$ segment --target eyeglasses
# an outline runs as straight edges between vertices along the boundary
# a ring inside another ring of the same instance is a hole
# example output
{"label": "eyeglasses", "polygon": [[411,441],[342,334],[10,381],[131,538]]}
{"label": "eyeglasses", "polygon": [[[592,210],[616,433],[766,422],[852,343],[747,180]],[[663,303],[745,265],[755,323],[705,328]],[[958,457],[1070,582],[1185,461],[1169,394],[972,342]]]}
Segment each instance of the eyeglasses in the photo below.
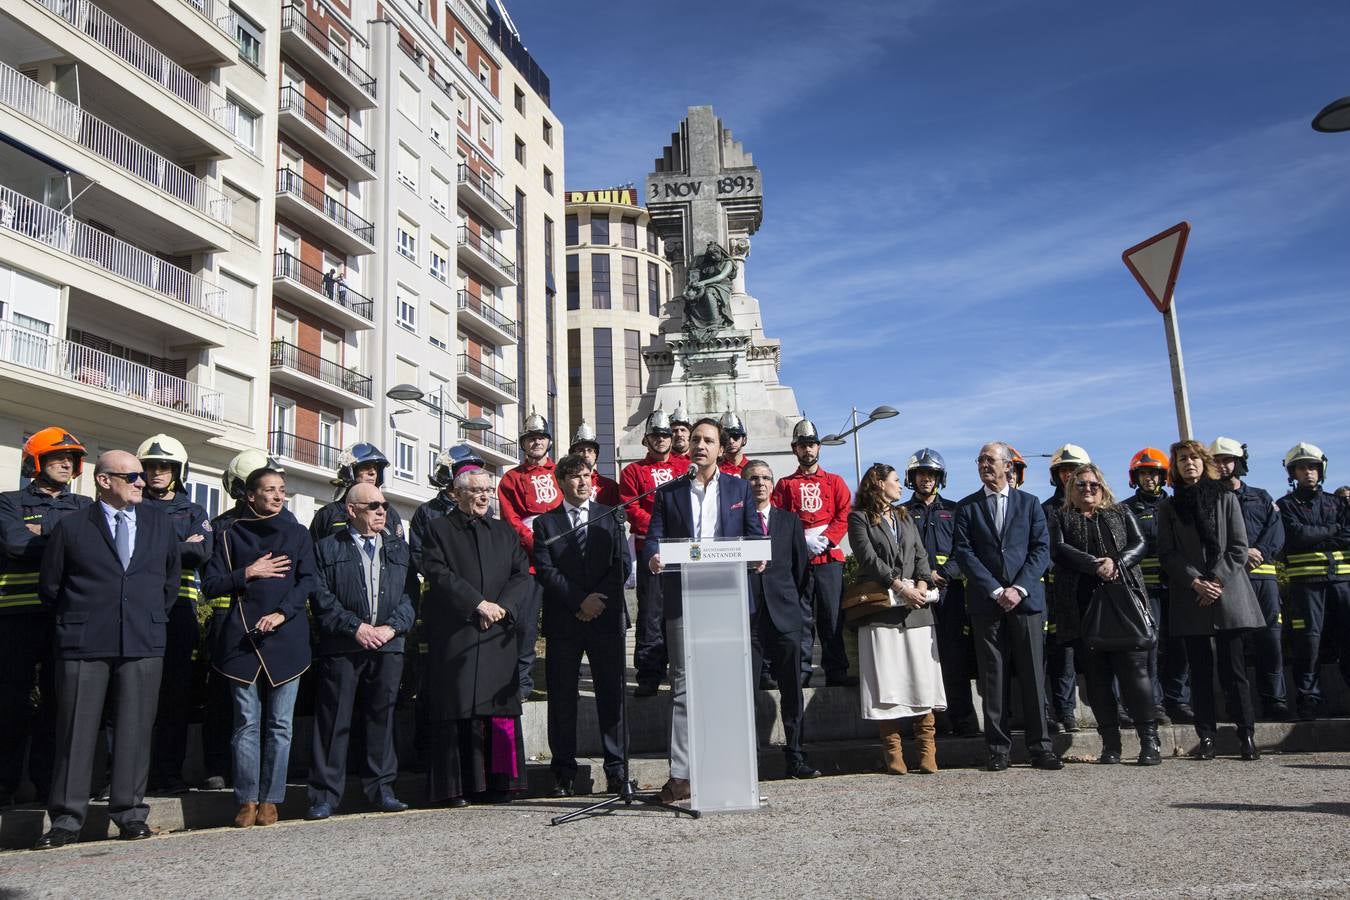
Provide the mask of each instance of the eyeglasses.
{"label": "eyeglasses", "polygon": [[1087,493],[1098,491],[1101,487],[1100,483],[1095,481],[1088,482],[1082,481],[1076,481],[1075,486],[1079,491]]}
{"label": "eyeglasses", "polygon": [[982,464],[992,464],[1007,461],[1005,460],[988,455],[982,455],[977,457],[977,463]]}
{"label": "eyeglasses", "polygon": [[388,510],[390,506],[389,502],[385,501],[370,501],[364,504],[361,504],[365,509],[372,512],[379,510]]}
{"label": "eyeglasses", "polygon": [[470,487],[460,488],[461,491],[474,495],[490,495],[494,492],[494,488],[490,486],[474,488]]}
{"label": "eyeglasses", "polygon": [[144,472],[109,472],[101,473],[113,477],[120,478],[126,481],[129,485],[134,484],[144,479]]}

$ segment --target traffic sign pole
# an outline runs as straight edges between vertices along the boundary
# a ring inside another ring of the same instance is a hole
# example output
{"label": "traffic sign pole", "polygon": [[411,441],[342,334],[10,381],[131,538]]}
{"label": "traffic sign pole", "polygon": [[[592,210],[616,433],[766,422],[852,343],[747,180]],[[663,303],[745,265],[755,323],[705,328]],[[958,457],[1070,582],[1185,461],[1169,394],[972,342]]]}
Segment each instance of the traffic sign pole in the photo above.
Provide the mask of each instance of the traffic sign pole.
{"label": "traffic sign pole", "polygon": [[1175,306],[1173,301],[1163,315],[1173,388],[1179,440],[1193,440],[1193,434],[1185,370]]}

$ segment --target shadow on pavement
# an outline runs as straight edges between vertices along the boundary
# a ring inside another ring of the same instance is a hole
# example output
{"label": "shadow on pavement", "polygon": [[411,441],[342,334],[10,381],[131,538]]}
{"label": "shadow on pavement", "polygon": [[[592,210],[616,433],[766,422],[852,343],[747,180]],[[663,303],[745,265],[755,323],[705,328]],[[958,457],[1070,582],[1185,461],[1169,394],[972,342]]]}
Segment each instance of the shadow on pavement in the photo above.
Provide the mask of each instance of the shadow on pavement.
{"label": "shadow on pavement", "polygon": [[1316,813],[1343,816],[1350,816],[1350,802],[1316,802],[1301,806],[1274,804],[1236,803],[1197,803],[1172,804],[1172,808],[1212,811]]}

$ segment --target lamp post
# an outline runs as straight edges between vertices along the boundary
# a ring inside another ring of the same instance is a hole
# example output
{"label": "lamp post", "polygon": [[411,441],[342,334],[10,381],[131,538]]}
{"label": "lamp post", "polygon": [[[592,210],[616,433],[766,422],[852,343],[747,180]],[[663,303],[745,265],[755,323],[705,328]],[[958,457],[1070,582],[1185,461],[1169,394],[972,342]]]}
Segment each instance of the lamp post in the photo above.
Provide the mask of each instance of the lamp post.
{"label": "lamp post", "polygon": [[386,391],[385,396],[390,399],[403,402],[420,402],[424,405],[437,411],[438,419],[438,451],[445,450],[444,425],[447,416],[459,422],[462,427],[470,431],[485,431],[491,429],[491,422],[482,416],[466,417],[454,412],[447,412],[446,405],[445,384],[441,384],[437,392],[437,403],[432,403],[426,399],[426,393],[413,384],[397,384]]}
{"label": "lamp post", "polygon": [[839,446],[844,444],[847,437],[854,436],[855,475],[855,491],[861,480],[861,457],[859,440],[856,435],[861,429],[877,421],[894,417],[899,415],[899,411],[889,405],[882,405],[873,409],[865,420],[860,423],[858,419],[858,408],[852,406],[851,415],[852,427],[840,433],[827,435],[820,440],[821,445],[832,446]]}
{"label": "lamp post", "polygon": [[1342,97],[1326,105],[1312,120],[1311,126],[1314,130],[1324,133],[1334,133],[1350,131],[1350,97]]}

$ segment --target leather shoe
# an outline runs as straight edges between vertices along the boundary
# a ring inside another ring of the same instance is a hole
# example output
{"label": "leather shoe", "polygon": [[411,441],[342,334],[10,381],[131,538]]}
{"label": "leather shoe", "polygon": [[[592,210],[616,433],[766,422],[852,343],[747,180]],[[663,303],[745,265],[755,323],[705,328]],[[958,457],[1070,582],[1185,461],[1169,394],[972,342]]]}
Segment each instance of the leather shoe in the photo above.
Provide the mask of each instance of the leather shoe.
{"label": "leather shoe", "polygon": [[1053,752],[1044,752],[1036,755],[1032,758],[1031,763],[1032,767],[1040,770],[1049,771],[1057,771],[1064,768],[1064,764],[1060,757]]}
{"label": "leather shoe", "polygon": [[1268,721],[1277,722],[1287,721],[1290,717],[1290,709],[1287,703],[1283,701],[1273,701],[1266,705],[1264,718]]}
{"label": "leather shoe", "polygon": [[394,813],[406,811],[409,808],[408,804],[400,800],[391,792],[386,792],[380,796],[378,800],[373,804],[377,811],[387,813]]}
{"label": "leather shoe", "polygon": [[771,675],[762,675],[759,680],[758,689],[762,691],[770,691],[777,690],[779,686],[776,680]]}
{"label": "leather shoe", "polygon": [[240,805],[233,822],[234,827],[241,828],[245,828],[255,826],[258,812],[258,803],[254,802],[247,802]]}
{"label": "leather shoe", "polygon": [[261,802],[258,807],[257,815],[255,824],[259,826],[270,826],[275,824],[278,820],[279,816],[279,812],[276,804],[269,802]]}
{"label": "leather shoe", "polygon": [[1253,736],[1249,734],[1239,735],[1240,759],[1244,761],[1255,761],[1260,759],[1261,755],[1255,744]]}
{"label": "leather shoe", "polygon": [[1177,703],[1166,705],[1165,709],[1174,724],[1188,724],[1194,722],[1194,712],[1192,707],[1188,704]]}
{"label": "leather shoe", "polygon": [[556,775],[554,785],[549,794],[550,797],[559,798],[574,796],[574,777],[561,775]]}
{"label": "leather shoe", "polygon": [[79,838],[79,832],[72,830],[58,827],[54,827],[39,838],[32,849],[37,850],[53,849],[76,843]]}
{"label": "leather shoe", "polygon": [[1047,718],[1047,729],[1050,734],[1058,734],[1065,730],[1062,723],[1058,718]]}
{"label": "leather shoe", "polygon": [[[1079,731],[1079,726],[1075,714],[1067,714],[1061,720],[1061,724],[1062,730],[1066,733],[1075,733]],[[1125,724],[1123,721],[1121,724]]]}
{"label": "leather shoe", "polygon": [[456,809],[463,808],[470,805],[468,800],[463,797],[456,797],[448,799],[445,804],[447,808]]}
{"label": "leather shoe", "polygon": [[137,840],[146,839],[152,837],[154,833],[145,821],[141,821],[129,823],[119,829],[119,834],[118,836],[120,840]]}
{"label": "leather shoe", "polygon": [[647,681],[639,681],[633,693],[633,697],[646,697],[655,696],[658,691],[659,682]]}
{"label": "leather shoe", "polygon": [[786,769],[786,777],[791,779],[802,780],[814,779],[820,777],[822,773],[807,763],[803,759],[797,761],[788,763]]}
{"label": "leather shoe", "polygon": [[688,800],[691,796],[689,779],[670,777],[662,788],[659,795],[660,802],[669,804],[682,800]]}
{"label": "leather shoe", "polygon": [[985,767],[986,771],[995,772],[999,772],[1007,770],[1010,764],[1009,757],[1006,753],[992,753]]}
{"label": "leather shoe", "polygon": [[1188,755],[1191,759],[1200,760],[1211,760],[1215,759],[1216,753],[1215,740],[1211,737],[1201,737],[1196,747],[1190,751]]}
{"label": "leather shoe", "polygon": [[326,819],[332,816],[333,812],[332,808],[327,802],[320,802],[312,804],[305,815],[305,819],[311,821],[317,821]]}
{"label": "leather shoe", "polygon": [[622,795],[624,792],[625,779],[620,775],[611,775],[606,778],[605,794]]}

